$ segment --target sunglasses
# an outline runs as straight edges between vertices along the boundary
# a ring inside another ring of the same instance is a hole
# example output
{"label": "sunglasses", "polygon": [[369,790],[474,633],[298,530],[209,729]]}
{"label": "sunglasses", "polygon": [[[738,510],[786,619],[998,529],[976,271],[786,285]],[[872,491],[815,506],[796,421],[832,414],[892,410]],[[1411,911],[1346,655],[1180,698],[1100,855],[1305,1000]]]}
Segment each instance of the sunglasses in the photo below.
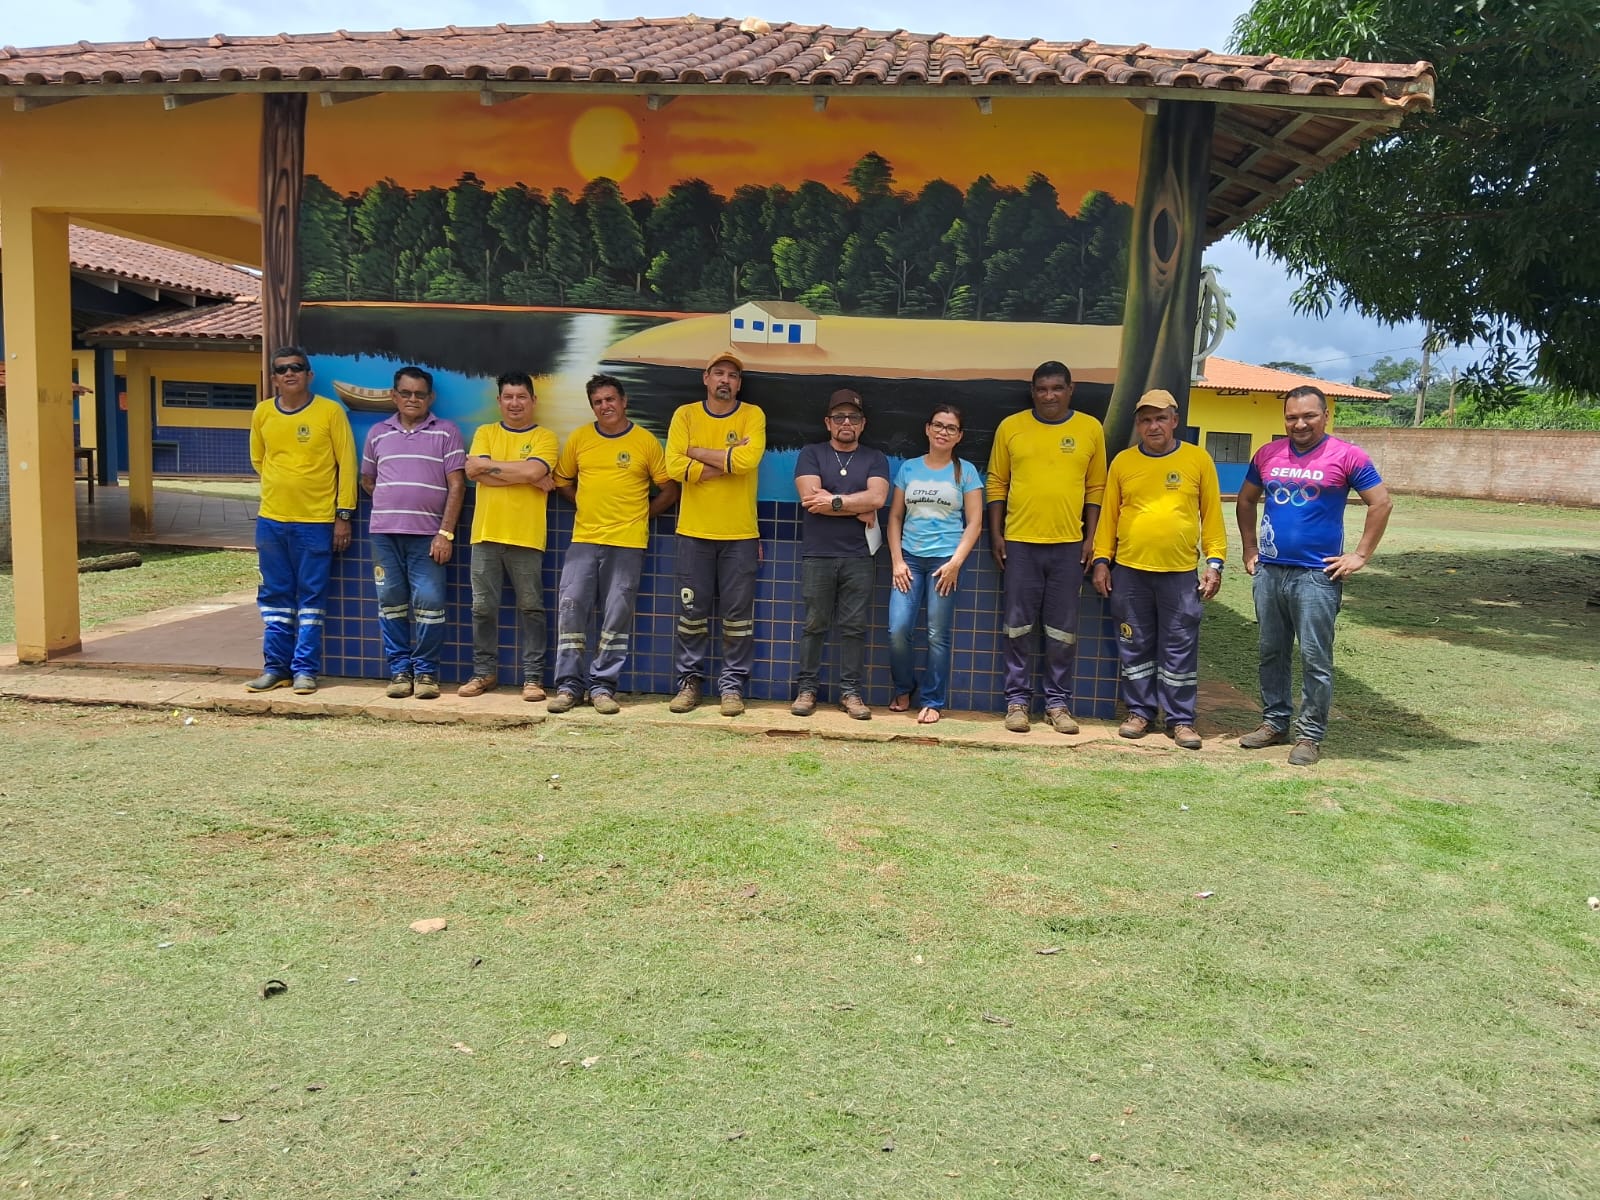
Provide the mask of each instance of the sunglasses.
{"label": "sunglasses", "polygon": [[283,375],[293,373],[309,373],[309,364],[301,363],[289,363],[287,364],[274,364],[271,369],[274,375]]}
{"label": "sunglasses", "polygon": [[426,399],[431,393],[427,390],[394,389],[395,396],[401,399]]}
{"label": "sunglasses", "polygon": [[832,414],[828,419],[838,424],[853,425],[864,424],[865,419],[863,415],[859,414]]}

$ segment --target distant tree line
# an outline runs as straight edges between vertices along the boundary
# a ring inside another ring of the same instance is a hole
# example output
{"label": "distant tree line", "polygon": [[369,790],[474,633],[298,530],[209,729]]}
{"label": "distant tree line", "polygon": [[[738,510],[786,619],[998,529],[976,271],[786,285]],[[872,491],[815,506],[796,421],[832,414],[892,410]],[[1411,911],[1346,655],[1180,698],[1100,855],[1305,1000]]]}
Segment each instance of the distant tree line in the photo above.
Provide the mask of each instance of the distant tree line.
{"label": "distant tree line", "polygon": [[716,312],[751,298],[795,300],[820,313],[1112,324],[1122,322],[1131,208],[1100,191],[1090,192],[1070,216],[1047,177],[1034,173],[1020,189],[980,176],[964,190],[939,178],[913,194],[896,190],[890,162],[868,152],[847,173],[844,192],[811,180],[796,187],[744,185],[725,198],[699,178],[679,181],[661,197],[626,198],[611,178],[594,178],[576,195],[561,187],[546,193],[519,182],[494,191],[469,171],[451,186],[410,190],[386,178],[357,195],[340,195],[315,175],[306,178],[300,225],[305,299],[516,304]]}

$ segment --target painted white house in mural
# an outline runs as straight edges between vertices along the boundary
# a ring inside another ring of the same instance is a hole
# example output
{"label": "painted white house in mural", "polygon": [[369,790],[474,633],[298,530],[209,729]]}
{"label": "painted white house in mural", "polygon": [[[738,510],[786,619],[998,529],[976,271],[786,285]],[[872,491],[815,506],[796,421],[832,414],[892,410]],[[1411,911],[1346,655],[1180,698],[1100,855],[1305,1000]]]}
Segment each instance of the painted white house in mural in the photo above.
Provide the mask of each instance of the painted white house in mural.
{"label": "painted white house in mural", "polygon": [[730,313],[730,338],[733,343],[815,345],[817,340],[818,315],[802,305],[793,302],[752,300],[734,308]]}

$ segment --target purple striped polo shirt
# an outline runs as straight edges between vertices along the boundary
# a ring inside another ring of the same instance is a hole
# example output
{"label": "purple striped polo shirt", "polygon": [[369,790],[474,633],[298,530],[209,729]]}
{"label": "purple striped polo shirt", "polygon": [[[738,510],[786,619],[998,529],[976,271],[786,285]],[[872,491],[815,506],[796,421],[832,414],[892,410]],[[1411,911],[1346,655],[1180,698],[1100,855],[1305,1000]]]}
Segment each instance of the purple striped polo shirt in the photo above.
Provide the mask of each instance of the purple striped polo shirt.
{"label": "purple striped polo shirt", "polygon": [[466,454],[462,437],[455,423],[431,414],[411,431],[404,430],[396,413],[373,426],[366,437],[360,470],[363,477],[376,480],[372,496],[370,533],[434,536],[440,529],[448,492],[447,475],[453,471],[464,471]]}

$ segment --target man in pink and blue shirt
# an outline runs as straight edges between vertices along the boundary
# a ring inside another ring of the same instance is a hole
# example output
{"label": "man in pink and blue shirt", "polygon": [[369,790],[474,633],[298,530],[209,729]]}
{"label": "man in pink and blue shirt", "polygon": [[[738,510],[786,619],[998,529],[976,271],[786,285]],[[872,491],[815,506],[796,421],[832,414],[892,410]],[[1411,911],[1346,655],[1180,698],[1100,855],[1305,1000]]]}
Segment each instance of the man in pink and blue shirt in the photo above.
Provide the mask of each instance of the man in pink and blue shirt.
{"label": "man in pink and blue shirt", "polygon": [[395,372],[391,395],[397,412],[372,427],[365,441],[360,470],[361,487],[372,497],[370,532],[381,634],[390,682],[386,695],[393,698],[437,699],[439,661],[445,638],[445,567],[453,556],[455,529],[465,494],[465,447],[457,425],[432,414],[433,382],[430,372],[409,365]]}
{"label": "man in pink and blue shirt", "polygon": [[[1263,704],[1262,724],[1239,740],[1241,748],[1257,749],[1289,740],[1293,711],[1291,693],[1292,650],[1298,637],[1303,677],[1299,716],[1288,762],[1308,766],[1318,761],[1331,706],[1333,629],[1342,598],[1343,580],[1364,568],[1382,538],[1393,504],[1371,459],[1359,447],[1327,434],[1327,400],[1321,389],[1308,385],[1288,391],[1283,405],[1287,437],[1270,443],[1255,454],[1237,496],[1236,513],[1242,541],[1244,570],[1253,577],[1259,632],[1259,675]],[[1350,490],[1355,490],[1368,508],[1357,548],[1344,550],[1345,507]]]}

